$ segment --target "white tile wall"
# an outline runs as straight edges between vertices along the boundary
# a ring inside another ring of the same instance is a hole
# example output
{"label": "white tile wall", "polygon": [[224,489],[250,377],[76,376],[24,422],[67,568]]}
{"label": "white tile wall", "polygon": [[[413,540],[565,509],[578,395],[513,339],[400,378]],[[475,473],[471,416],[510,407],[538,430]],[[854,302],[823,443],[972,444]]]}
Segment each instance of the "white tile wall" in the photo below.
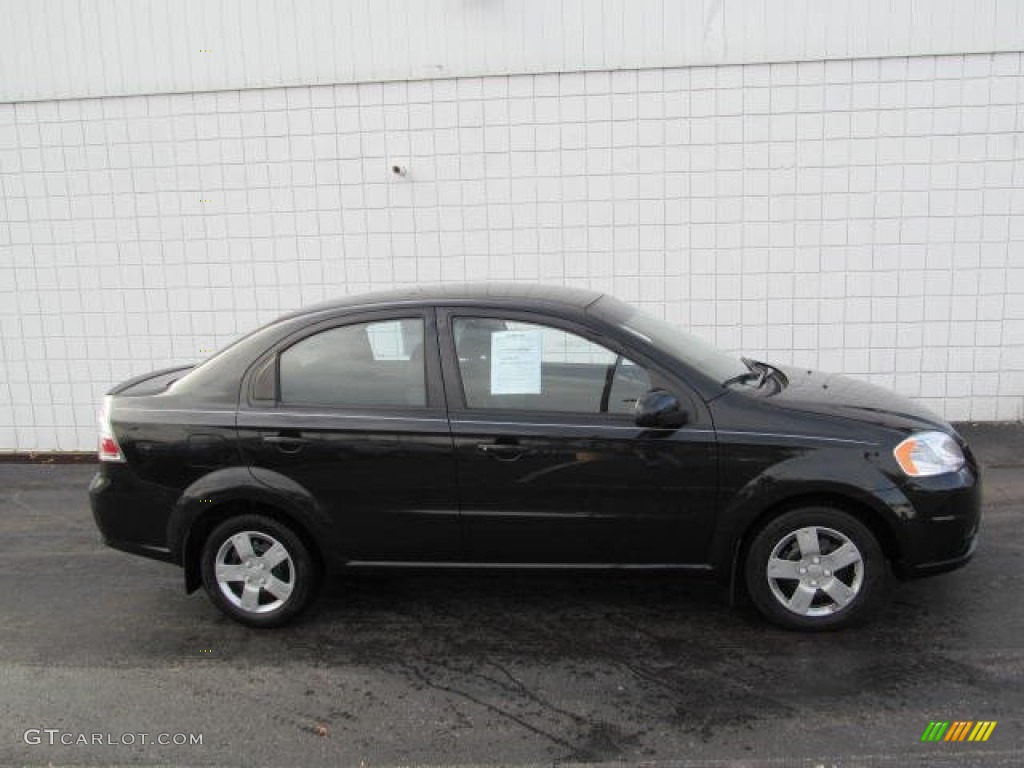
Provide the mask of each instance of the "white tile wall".
{"label": "white tile wall", "polygon": [[422,79],[564,71],[596,71],[643,68],[1004,51],[1024,49],[1024,4],[1015,0],[639,0],[225,0],[0,0],[0,102],[289,86],[300,84]]}
{"label": "white tile wall", "polygon": [[[911,395],[952,419],[1020,419],[1024,395],[1024,94],[1019,53],[496,77],[0,104],[0,449],[92,449],[95,402],[110,385],[139,372],[196,359],[281,312],[330,296],[414,282],[495,279],[565,283],[602,289],[641,305],[730,349],[777,361],[847,372]],[[404,179],[388,171],[396,161],[409,167]]]}

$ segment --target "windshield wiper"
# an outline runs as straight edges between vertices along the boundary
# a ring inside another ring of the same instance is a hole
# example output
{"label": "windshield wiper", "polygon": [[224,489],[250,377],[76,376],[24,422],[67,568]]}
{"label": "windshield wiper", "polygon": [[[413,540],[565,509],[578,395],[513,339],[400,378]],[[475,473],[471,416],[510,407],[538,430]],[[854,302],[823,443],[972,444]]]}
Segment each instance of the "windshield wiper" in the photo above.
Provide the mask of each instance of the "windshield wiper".
{"label": "windshield wiper", "polygon": [[752,380],[756,380],[756,387],[760,388],[772,372],[772,367],[763,363],[742,356],[741,361],[750,369],[748,372],[736,375],[725,380],[722,384],[723,387],[727,387],[733,384],[746,382]]}
{"label": "windshield wiper", "polygon": [[722,387],[727,387],[737,383],[742,383],[756,379],[761,380],[762,373],[758,371],[749,371],[729,378],[722,382]]}

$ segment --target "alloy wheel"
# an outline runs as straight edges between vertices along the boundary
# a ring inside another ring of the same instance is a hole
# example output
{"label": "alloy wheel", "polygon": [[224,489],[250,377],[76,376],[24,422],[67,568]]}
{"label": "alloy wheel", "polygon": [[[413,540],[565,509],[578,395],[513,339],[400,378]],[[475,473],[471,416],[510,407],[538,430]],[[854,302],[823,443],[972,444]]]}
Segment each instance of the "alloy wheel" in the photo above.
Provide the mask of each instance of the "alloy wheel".
{"label": "alloy wheel", "polygon": [[777,601],[789,611],[800,616],[813,617],[835,614],[845,609],[855,600],[864,582],[864,559],[860,551],[850,538],[835,529],[818,526],[808,526],[789,532],[778,541],[768,559],[765,573],[771,592]]}
{"label": "alloy wheel", "polygon": [[245,530],[233,534],[222,543],[215,557],[214,572],[217,584],[222,594],[232,605],[247,613],[262,614],[277,610],[288,601],[296,585],[296,570],[291,555],[283,544],[270,534],[261,531]]}

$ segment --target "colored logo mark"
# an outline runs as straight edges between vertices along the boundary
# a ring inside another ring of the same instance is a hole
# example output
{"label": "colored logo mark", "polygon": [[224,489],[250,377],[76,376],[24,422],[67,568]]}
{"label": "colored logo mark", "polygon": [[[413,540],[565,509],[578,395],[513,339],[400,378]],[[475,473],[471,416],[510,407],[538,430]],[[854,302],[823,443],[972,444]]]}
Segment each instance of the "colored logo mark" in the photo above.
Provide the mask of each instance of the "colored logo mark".
{"label": "colored logo mark", "polygon": [[970,741],[983,742],[988,740],[998,721],[931,721],[921,736],[921,742],[950,741]]}

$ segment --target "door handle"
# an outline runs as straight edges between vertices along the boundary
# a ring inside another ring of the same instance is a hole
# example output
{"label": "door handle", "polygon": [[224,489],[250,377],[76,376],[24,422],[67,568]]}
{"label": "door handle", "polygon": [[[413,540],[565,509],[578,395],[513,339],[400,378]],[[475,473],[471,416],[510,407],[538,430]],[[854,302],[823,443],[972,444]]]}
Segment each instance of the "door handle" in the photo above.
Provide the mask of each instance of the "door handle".
{"label": "door handle", "polygon": [[515,461],[528,452],[527,449],[517,444],[507,443],[484,443],[476,445],[477,450],[498,460],[503,461]]}
{"label": "door handle", "polygon": [[261,440],[265,443],[275,445],[283,452],[290,453],[294,453],[300,450],[304,445],[308,443],[308,440],[297,436],[289,435],[265,435]]}

